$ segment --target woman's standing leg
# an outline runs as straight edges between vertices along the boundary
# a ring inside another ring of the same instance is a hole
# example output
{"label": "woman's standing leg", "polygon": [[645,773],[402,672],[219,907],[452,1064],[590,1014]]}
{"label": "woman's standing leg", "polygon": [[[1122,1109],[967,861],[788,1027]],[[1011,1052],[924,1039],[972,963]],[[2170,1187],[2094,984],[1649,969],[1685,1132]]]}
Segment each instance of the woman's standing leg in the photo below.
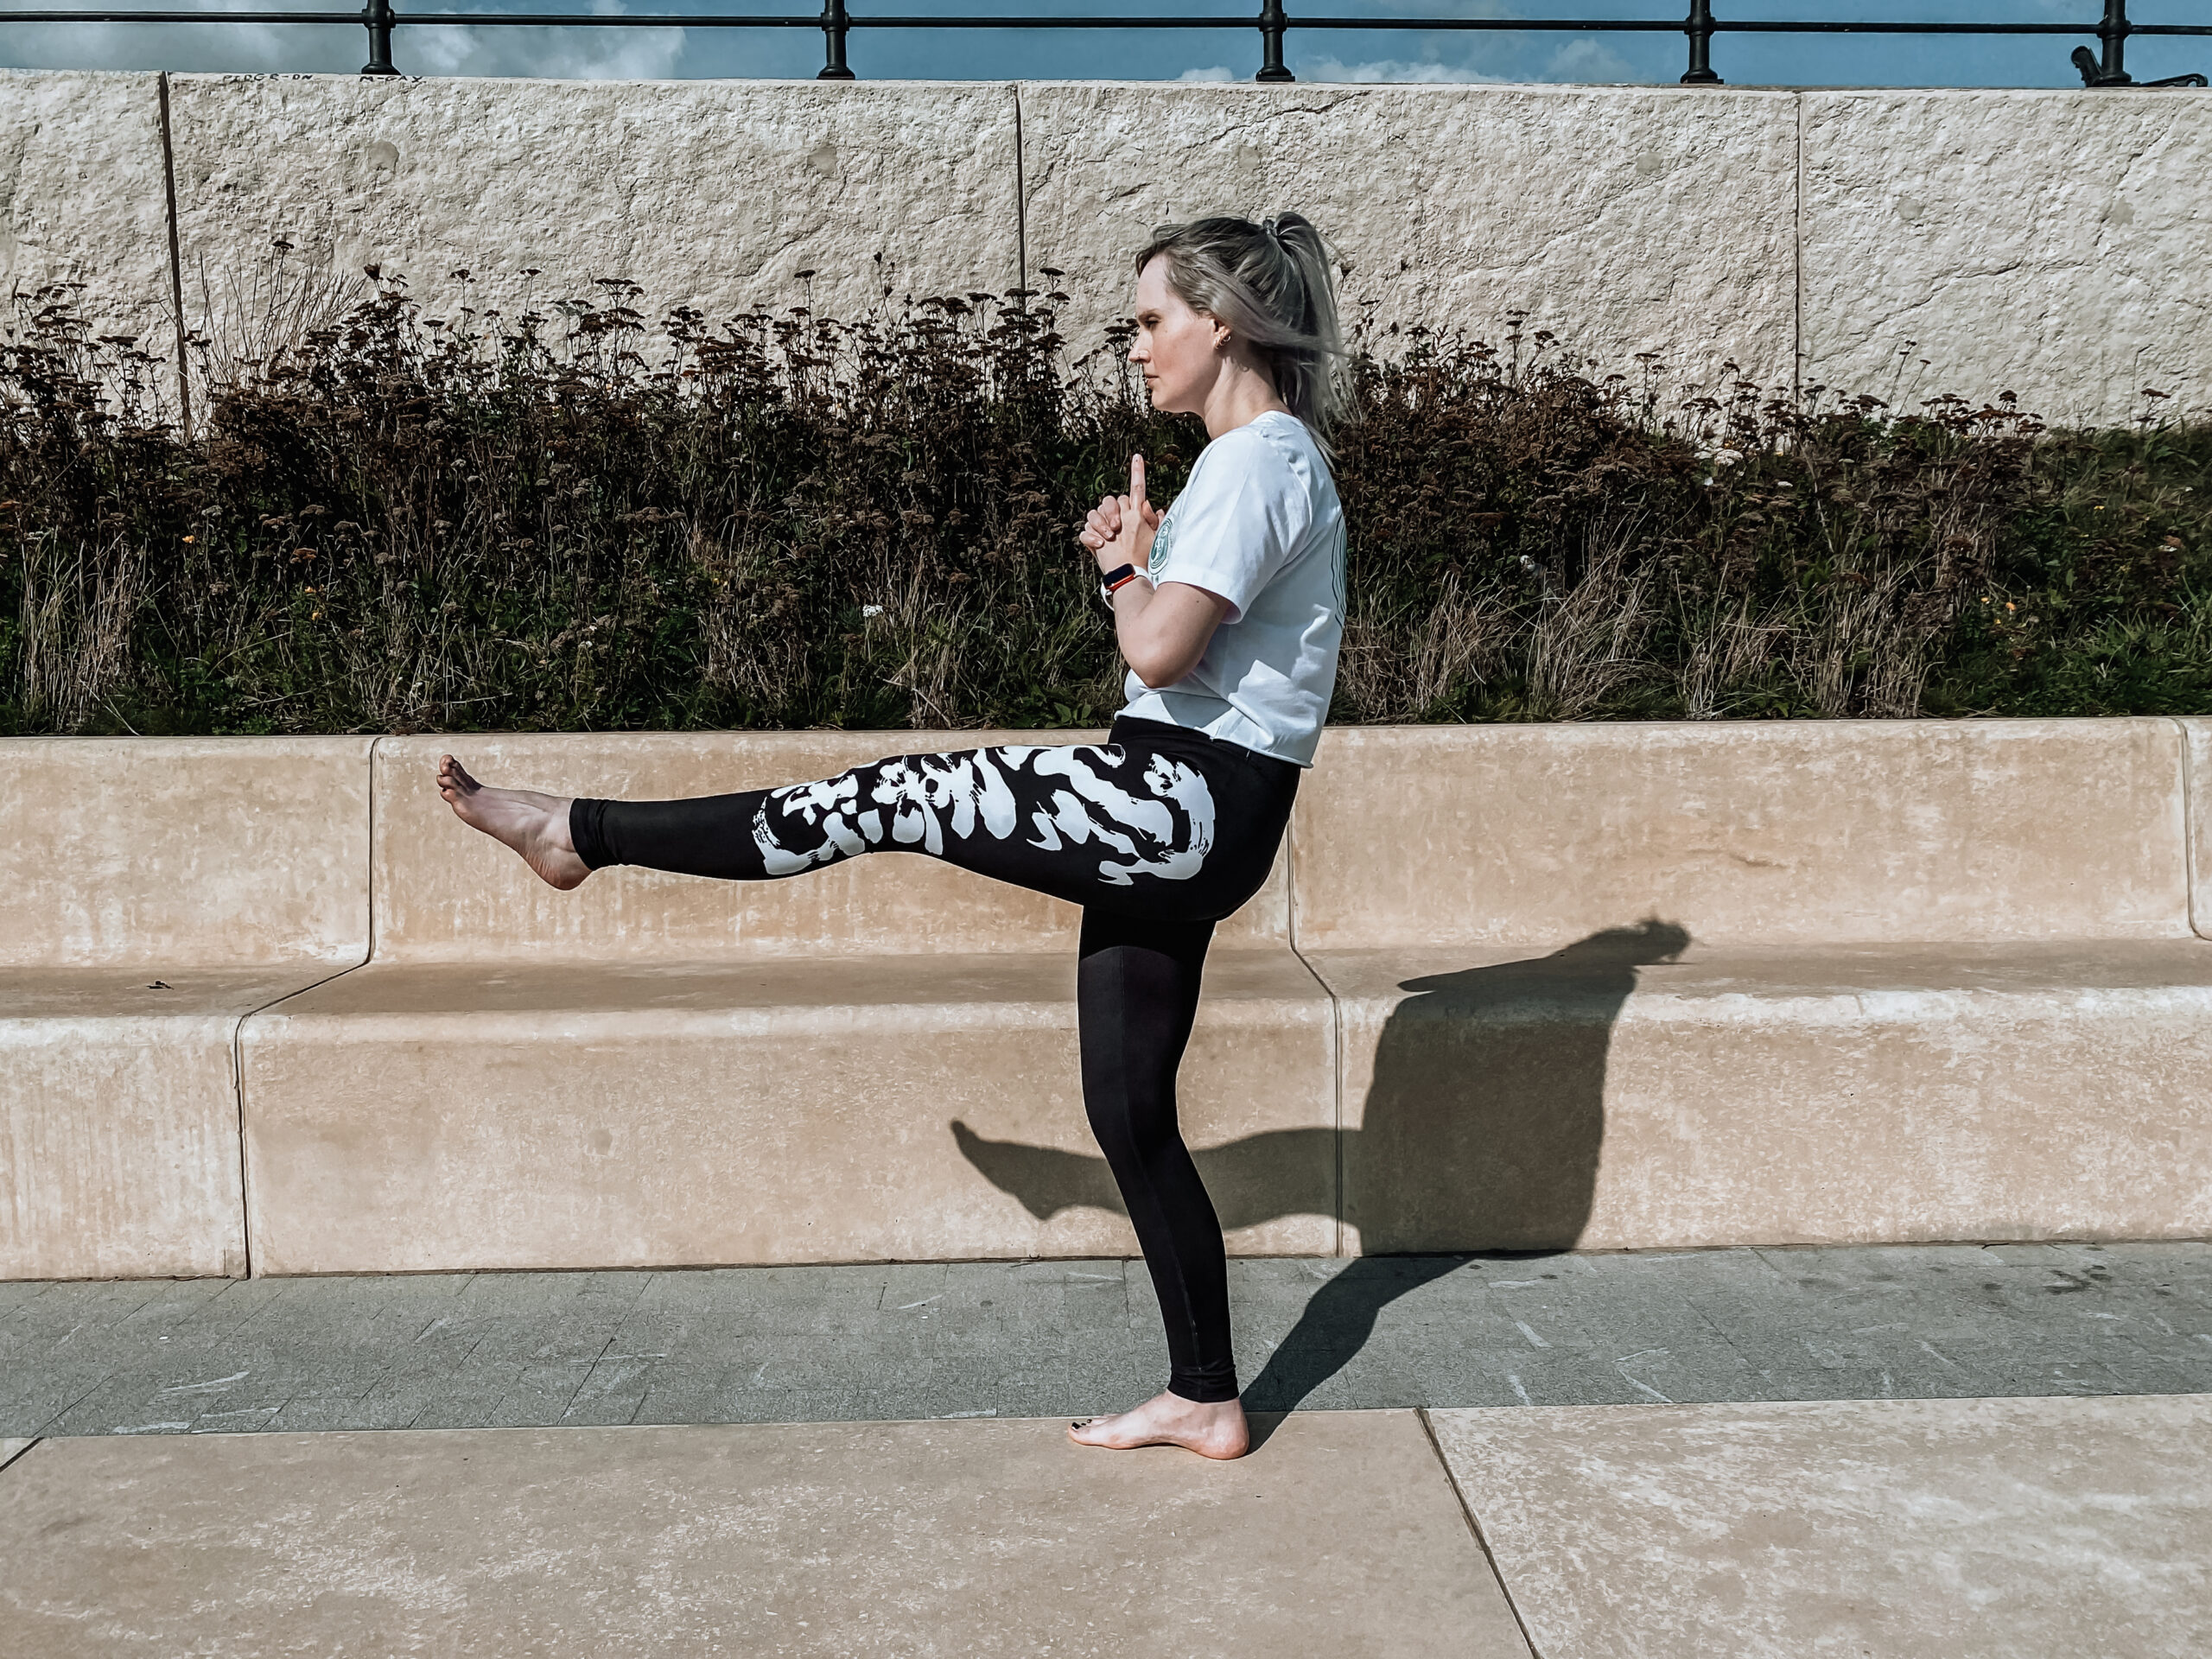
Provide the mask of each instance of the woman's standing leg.
{"label": "woman's standing leg", "polygon": [[1241,1455],[1249,1436],[1237,1399],[1224,1243],[1217,1214],[1179,1128],[1175,1084],[1198,1004],[1204,959],[1216,925],[1211,920],[1166,923],[1134,920],[1101,906],[1085,908],[1079,949],[1078,1005],[1084,1096],[1089,1120],[1120,1189],[1159,1296],[1172,1364],[1167,1393],[1130,1412],[1077,1427],[1076,1439],[1107,1446],[1173,1442],[1218,1458]]}

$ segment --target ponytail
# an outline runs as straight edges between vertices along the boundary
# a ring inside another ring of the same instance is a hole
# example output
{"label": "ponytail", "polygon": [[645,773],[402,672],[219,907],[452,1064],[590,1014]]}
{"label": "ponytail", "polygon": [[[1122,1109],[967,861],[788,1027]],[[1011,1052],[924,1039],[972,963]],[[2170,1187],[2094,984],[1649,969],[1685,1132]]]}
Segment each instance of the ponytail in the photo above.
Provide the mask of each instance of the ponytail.
{"label": "ponytail", "polygon": [[1167,284],[1192,309],[1214,317],[1243,340],[1267,370],[1283,404],[1307,427],[1326,461],[1335,463],[1331,435],[1349,410],[1348,353],[1342,345],[1329,245],[1312,221],[1294,212],[1284,212],[1257,223],[1228,215],[1157,226],[1134,262],[1139,275],[1154,257],[1166,256]]}

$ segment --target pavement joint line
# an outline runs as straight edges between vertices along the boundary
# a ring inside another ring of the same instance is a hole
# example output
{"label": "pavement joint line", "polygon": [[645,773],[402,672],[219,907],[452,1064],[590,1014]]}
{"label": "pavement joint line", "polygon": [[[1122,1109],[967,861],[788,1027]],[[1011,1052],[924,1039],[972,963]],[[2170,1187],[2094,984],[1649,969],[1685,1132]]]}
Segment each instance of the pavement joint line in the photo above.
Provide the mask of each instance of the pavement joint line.
{"label": "pavement joint line", "polygon": [[1419,1408],[1414,1412],[1440,1468],[1452,1493],[1471,1535],[1483,1556],[1532,1659],[1546,1659],[1536,1643],[1474,1510],[1441,1448],[1427,1408]]}
{"label": "pavement joint line", "polygon": [[42,1437],[30,1437],[12,1453],[0,1459],[0,1470],[3,1470],[25,1455],[36,1446],[41,1443]]}

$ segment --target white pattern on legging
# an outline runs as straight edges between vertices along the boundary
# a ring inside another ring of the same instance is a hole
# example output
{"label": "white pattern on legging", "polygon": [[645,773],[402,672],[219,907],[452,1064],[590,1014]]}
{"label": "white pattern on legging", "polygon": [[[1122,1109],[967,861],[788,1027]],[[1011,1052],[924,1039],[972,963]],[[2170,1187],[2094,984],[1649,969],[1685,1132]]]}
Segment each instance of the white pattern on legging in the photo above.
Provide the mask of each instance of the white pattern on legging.
{"label": "white pattern on legging", "polygon": [[[892,842],[943,856],[947,833],[964,841],[980,828],[1001,841],[1014,832],[1021,807],[1017,793],[1031,795],[1029,844],[1047,850],[1095,842],[1122,856],[1100,860],[1097,873],[1110,885],[1129,887],[1135,873],[1184,880],[1198,874],[1214,842],[1215,805],[1204,776],[1187,764],[1157,753],[1148,756],[1141,781],[1147,794],[1135,794],[1096,768],[1121,772],[1128,756],[1120,746],[1010,746],[954,754],[893,758],[818,781],[770,791],[755,817],[753,836],[770,875],[788,875]],[[774,815],[799,820],[820,830],[822,840],[810,849],[789,847],[776,835]],[[875,774],[865,808],[861,803],[861,773]],[[1018,791],[1023,779],[1039,780],[1036,791]],[[1041,785],[1047,779],[1062,780],[1064,788]]]}

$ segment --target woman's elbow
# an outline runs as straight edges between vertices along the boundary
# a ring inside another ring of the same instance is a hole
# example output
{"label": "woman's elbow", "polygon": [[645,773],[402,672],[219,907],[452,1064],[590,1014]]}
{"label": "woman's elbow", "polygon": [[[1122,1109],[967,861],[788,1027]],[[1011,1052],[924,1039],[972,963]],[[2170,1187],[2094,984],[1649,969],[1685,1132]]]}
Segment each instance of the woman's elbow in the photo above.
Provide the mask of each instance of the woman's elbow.
{"label": "woman's elbow", "polygon": [[1195,664],[1195,659],[1187,662],[1157,652],[1141,652],[1128,658],[1129,666],[1147,690],[1158,690],[1173,685],[1185,677]]}

